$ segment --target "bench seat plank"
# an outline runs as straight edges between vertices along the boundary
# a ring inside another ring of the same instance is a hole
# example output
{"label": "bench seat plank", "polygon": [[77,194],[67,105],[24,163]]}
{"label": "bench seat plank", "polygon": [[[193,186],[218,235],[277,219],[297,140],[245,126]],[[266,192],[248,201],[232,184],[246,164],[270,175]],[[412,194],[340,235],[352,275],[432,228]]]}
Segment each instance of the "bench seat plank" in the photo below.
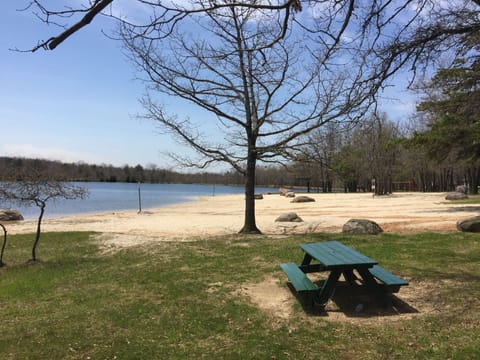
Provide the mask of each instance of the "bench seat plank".
{"label": "bench seat plank", "polygon": [[403,279],[400,278],[390,272],[378,265],[373,266],[373,267],[368,269],[372,275],[383,283],[388,286],[401,286],[408,285],[408,282]]}
{"label": "bench seat plank", "polygon": [[280,266],[285,273],[297,292],[314,291],[318,291],[319,289],[305,274],[294,262],[288,263],[280,264]]}

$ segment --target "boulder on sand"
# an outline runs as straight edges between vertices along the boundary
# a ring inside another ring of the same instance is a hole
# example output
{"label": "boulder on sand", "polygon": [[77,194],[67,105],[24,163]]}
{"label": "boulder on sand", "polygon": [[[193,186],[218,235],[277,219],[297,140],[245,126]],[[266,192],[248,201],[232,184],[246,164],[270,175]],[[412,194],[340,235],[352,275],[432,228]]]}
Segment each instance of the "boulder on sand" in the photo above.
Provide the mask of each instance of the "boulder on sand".
{"label": "boulder on sand", "polygon": [[447,194],[445,198],[447,200],[460,200],[468,198],[468,197],[465,193],[461,192],[451,192]]}
{"label": "boulder on sand", "polygon": [[0,221],[15,221],[24,220],[23,216],[17,210],[9,209],[0,209]]}
{"label": "boulder on sand", "polygon": [[303,220],[294,212],[288,212],[290,213],[285,213],[280,215],[275,221],[276,222],[303,222]]}
{"label": "boulder on sand", "polygon": [[312,198],[307,196],[297,196],[290,202],[295,203],[313,202],[315,202],[315,199]]}
{"label": "boulder on sand", "polygon": [[480,216],[476,216],[474,217],[457,221],[456,225],[458,230],[464,232],[480,232]]}
{"label": "boulder on sand", "polygon": [[383,229],[375,222],[371,220],[365,219],[349,219],[343,226],[342,230],[344,233],[359,234],[371,234],[375,235],[383,232]]}

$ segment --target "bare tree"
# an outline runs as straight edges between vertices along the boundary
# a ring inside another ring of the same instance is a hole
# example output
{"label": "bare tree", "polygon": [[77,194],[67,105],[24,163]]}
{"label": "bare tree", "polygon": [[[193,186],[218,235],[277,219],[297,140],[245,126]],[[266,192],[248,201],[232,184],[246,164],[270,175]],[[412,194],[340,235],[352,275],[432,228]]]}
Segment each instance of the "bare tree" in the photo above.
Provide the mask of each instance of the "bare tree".
{"label": "bare tree", "polygon": [[3,241],[1,250],[0,255],[0,267],[2,267],[6,264],[3,261],[3,257],[7,241],[7,231],[4,225],[2,224],[0,224],[0,226],[2,229],[4,233]]}
{"label": "bare tree", "polygon": [[154,100],[152,91],[143,101],[147,112],[146,117],[159,121],[166,128],[202,155],[195,163],[203,167],[214,161],[225,161],[246,176],[246,208],[243,232],[259,232],[255,224],[253,196],[256,160],[270,161],[294,154],[301,136],[331,121],[358,121],[374,101],[378,91],[397,71],[408,66],[415,72],[420,65],[428,64],[440,51],[454,49],[459,37],[479,31],[478,1],[437,2],[429,0],[376,0],[368,2],[339,0],[286,1],[282,0],[250,1],[215,1],[211,0],[171,1],[150,1],[138,0],[134,3],[149,9],[149,16],[139,22],[117,15],[110,6],[114,0],[88,0],[83,7],[48,10],[37,0],[30,3],[39,11],[38,15],[46,22],[66,17],[81,18],[65,26],[65,31],[41,43],[35,48],[53,49],[100,14],[114,18],[120,22],[123,38],[132,58],[146,76],[152,90],[174,96],[204,108],[217,117],[219,125],[226,134],[226,141],[216,143],[202,134],[193,122],[176,118]]}
{"label": "bare tree", "polygon": [[0,200],[14,204],[19,204],[29,206],[34,205],[38,207],[40,211],[37,222],[36,233],[32,249],[32,256],[31,261],[37,261],[36,249],[40,239],[41,229],[41,225],[47,203],[56,199],[73,199],[84,198],[87,194],[86,189],[67,183],[58,181],[37,179],[32,176],[27,180],[9,182],[4,182],[0,183]]}
{"label": "bare tree", "polygon": [[301,149],[301,153],[296,159],[296,166],[302,166],[307,168],[303,171],[310,169],[310,175],[317,183],[321,187],[323,192],[332,192],[335,175],[334,169],[335,165],[336,157],[340,150],[344,142],[345,134],[349,132],[349,127],[346,128],[342,125],[355,125],[353,124],[346,124],[330,123],[325,126],[308,134],[305,140],[305,146]]}
{"label": "bare tree", "polygon": [[207,11],[236,7],[285,11],[285,22],[290,17],[291,9],[300,12],[302,8],[300,0],[284,0],[260,2],[247,0],[243,1],[193,1],[189,2],[177,1],[167,1],[133,0],[138,8],[148,8],[153,11],[145,24],[133,23],[123,16],[116,15],[111,6],[114,0],[86,0],[76,7],[73,7],[69,4],[56,4],[56,9],[44,6],[45,1],[39,0],[31,0],[24,10],[32,10],[37,17],[47,24],[54,24],[64,29],[58,34],[40,42],[29,51],[35,52],[39,49],[53,50],[58,46],[84,27],[89,25],[97,16],[102,15],[112,18],[122,23],[147,29],[151,26],[165,26],[171,29],[164,34],[166,36],[179,23],[189,15],[201,13]]}
{"label": "bare tree", "polygon": [[[150,27],[147,35],[144,28],[128,25],[122,27],[122,36],[131,58],[145,76],[151,93],[143,99],[146,118],[156,121],[181,142],[193,148],[198,157],[173,156],[185,165],[203,167],[217,161],[225,162],[244,175],[246,200],[244,225],[241,233],[259,233],[255,220],[255,173],[257,161],[274,162],[293,155],[302,145],[300,139],[311,131],[331,122],[358,121],[373,102],[372,89],[379,86],[370,66],[369,54],[358,39],[338,40],[346,30],[341,24],[347,24],[354,8],[332,8],[327,17],[322,14],[309,20],[310,32],[296,26],[293,18],[288,21],[286,34],[281,35],[285,28],[285,15],[277,11],[244,7],[231,7],[205,11],[199,14],[192,14],[165,37],[166,27]],[[154,99],[156,91],[196,105],[208,111],[217,121],[217,128],[224,136],[202,132],[202,119],[186,119],[168,113],[168,109]]]}
{"label": "bare tree", "polygon": [[[474,35],[480,30],[480,21],[478,17],[480,0],[433,1],[429,0],[374,0],[367,2],[351,0],[270,0],[263,1],[239,0],[215,1],[211,0],[175,1],[130,0],[130,5],[146,11],[149,15],[141,22],[134,23],[124,14],[119,15],[114,8],[120,1],[108,0],[82,0],[73,7],[70,2],[58,2],[45,7],[46,0],[30,0],[24,10],[30,10],[45,23],[57,25],[62,28],[60,33],[38,43],[31,51],[40,49],[53,50],[75,33],[91,23],[98,15],[110,17],[123,24],[132,25],[144,30],[144,35],[148,34],[150,28],[160,26],[168,28],[161,36],[168,36],[175,27],[191,15],[219,9],[238,8],[260,9],[283,12],[281,36],[285,34],[289,25],[288,21],[304,8],[314,12],[323,12],[330,17],[332,9],[352,9],[351,14],[344,23],[337,23],[339,28],[346,28],[351,21],[359,24],[359,30],[370,33],[374,38],[383,39],[374,50],[383,62],[383,75],[388,77],[409,63],[412,70],[416,71],[418,66],[435,60],[445,50],[461,47],[458,38]],[[305,17],[299,17],[299,21],[308,31],[310,26],[304,22]],[[340,37],[331,37],[331,41],[338,42]],[[387,33],[385,37],[378,37],[382,33]]]}
{"label": "bare tree", "polygon": [[[477,37],[480,30],[480,20],[479,16],[480,6],[480,0],[435,1],[421,0],[419,1],[384,1],[385,5],[397,4],[397,8],[391,8],[387,13],[380,11],[374,11],[366,20],[371,23],[375,22],[377,27],[381,27],[396,17],[400,21],[391,26],[387,41],[377,48],[377,52],[384,69],[382,76],[387,78],[402,68],[410,69],[414,75],[419,71],[431,68],[435,64],[446,60],[445,53],[448,60],[454,60],[455,56],[469,50],[468,39]],[[374,7],[380,10],[382,1],[372,1]],[[397,17],[402,13],[408,17]]]}
{"label": "bare tree", "polygon": [[395,143],[395,140],[401,138],[396,124],[388,120],[386,114],[382,113],[380,114],[373,114],[360,126],[353,132],[351,143],[352,147],[363,157],[359,167],[363,176],[365,182],[375,178],[375,195],[382,195],[393,193],[393,184],[396,167],[398,163],[397,157],[399,156],[399,145]]}

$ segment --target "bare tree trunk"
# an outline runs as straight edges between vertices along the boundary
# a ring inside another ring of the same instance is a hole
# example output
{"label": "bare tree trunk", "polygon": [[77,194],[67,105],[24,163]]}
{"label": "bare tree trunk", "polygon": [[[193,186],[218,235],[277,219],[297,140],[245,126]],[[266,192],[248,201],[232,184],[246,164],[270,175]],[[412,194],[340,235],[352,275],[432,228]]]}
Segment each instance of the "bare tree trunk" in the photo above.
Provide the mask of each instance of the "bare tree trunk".
{"label": "bare tree trunk", "polygon": [[262,232],[256,227],[255,208],[255,176],[256,164],[257,156],[255,150],[249,150],[249,155],[247,160],[247,164],[245,178],[245,216],[243,228],[240,231],[240,233],[253,234],[259,234]]}
{"label": "bare tree trunk", "polygon": [[42,201],[39,205],[40,209],[40,214],[37,223],[37,229],[35,239],[32,248],[32,257],[31,261],[34,262],[36,261],[36,248],[38,244],[40,238],[41,232],[41,224],[43,217],[45,209],[46,203]]}
{"label": "bare tree trunk", "polygon": [[6,247],[7,239],[7,231],[4,225],[2,224],[0,224],[0,226],[3,230],[4,234],[4,240],[3,242],[1,251],[0,256],[0,267],[2,267],[6,264],[3,262],[3,258],[5,247]]}
{"label": "bare tree trunk", "polygon": [[478,188],[480,181],[480,167],[477,167],[473,166],[469,168],[467,168],[466,174],[467,172],[467,176],[468,190],[469,194],[474,195],[478,194]]}

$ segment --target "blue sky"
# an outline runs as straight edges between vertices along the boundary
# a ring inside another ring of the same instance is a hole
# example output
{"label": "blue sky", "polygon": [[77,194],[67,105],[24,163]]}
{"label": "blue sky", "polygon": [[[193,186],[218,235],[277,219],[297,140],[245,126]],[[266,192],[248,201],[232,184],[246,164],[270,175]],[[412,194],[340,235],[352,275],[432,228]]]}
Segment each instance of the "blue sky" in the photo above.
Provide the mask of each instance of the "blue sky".
{"label": "blue sky", "polygon": [[66,161],[80,161],[118,165],[130,165],[154,163],[160,166],[164,159],[160,152],[172,146],[168,138],[159,136],[154,123],[138,120],[134,115],[143,112],[138,101],[143,92],[143,85],[135,79],[135,69],[124,57],[119,43],[105,37],[100,30],[110,31],[113,24],[104,20],[94,22],[53,51],[38,50],[34,53],[21,53],[8,50],[13,48],[28,49],[35,45],[38,40],[47,38],[60,31],[54,27],[48,28],[30,13],[15,11],[23,2],[1,1],[0,6],[0,30],[3,35],[0,40],[0,127],[1,134],[0,155],[51,158]]}
{"label": "blue sky", "polygon": [[[159,134],[155,124],[145,120],[141,121],[134,116],[143,112],[138,100],[144,92],[144,85],[135,79],[135,70],[122,53],[121,45],[117,42],[106,38],[101,31],[111,32],[113,24],[105,19],[97,19],[89,26],[83,29],[53,51],[38,50],[34,53],[22,53],[9,50],[13,48],[30,49],[38,41],[57,34],[60,29],[41,23],[30,11],[20,12],[16,10],[29,2],[26,1],[0,1],[0,8],[0,124],[0,156],[16,156],[45,158],[69,162],[83,161],[88,163],[107,164],[118,166],[155,164],[165,169],[174,165],[162,152],[173,150],[177,146],[168,136]],[[400,85],[388,91],[385,96],[395,99],[384,101],[383,108],[392,120],[405,119],[413,109],[412,96]],[[185,115],[186,110],[194,112],[194,108],[181,108],[165,99],[165,103],[180,115]]]}

